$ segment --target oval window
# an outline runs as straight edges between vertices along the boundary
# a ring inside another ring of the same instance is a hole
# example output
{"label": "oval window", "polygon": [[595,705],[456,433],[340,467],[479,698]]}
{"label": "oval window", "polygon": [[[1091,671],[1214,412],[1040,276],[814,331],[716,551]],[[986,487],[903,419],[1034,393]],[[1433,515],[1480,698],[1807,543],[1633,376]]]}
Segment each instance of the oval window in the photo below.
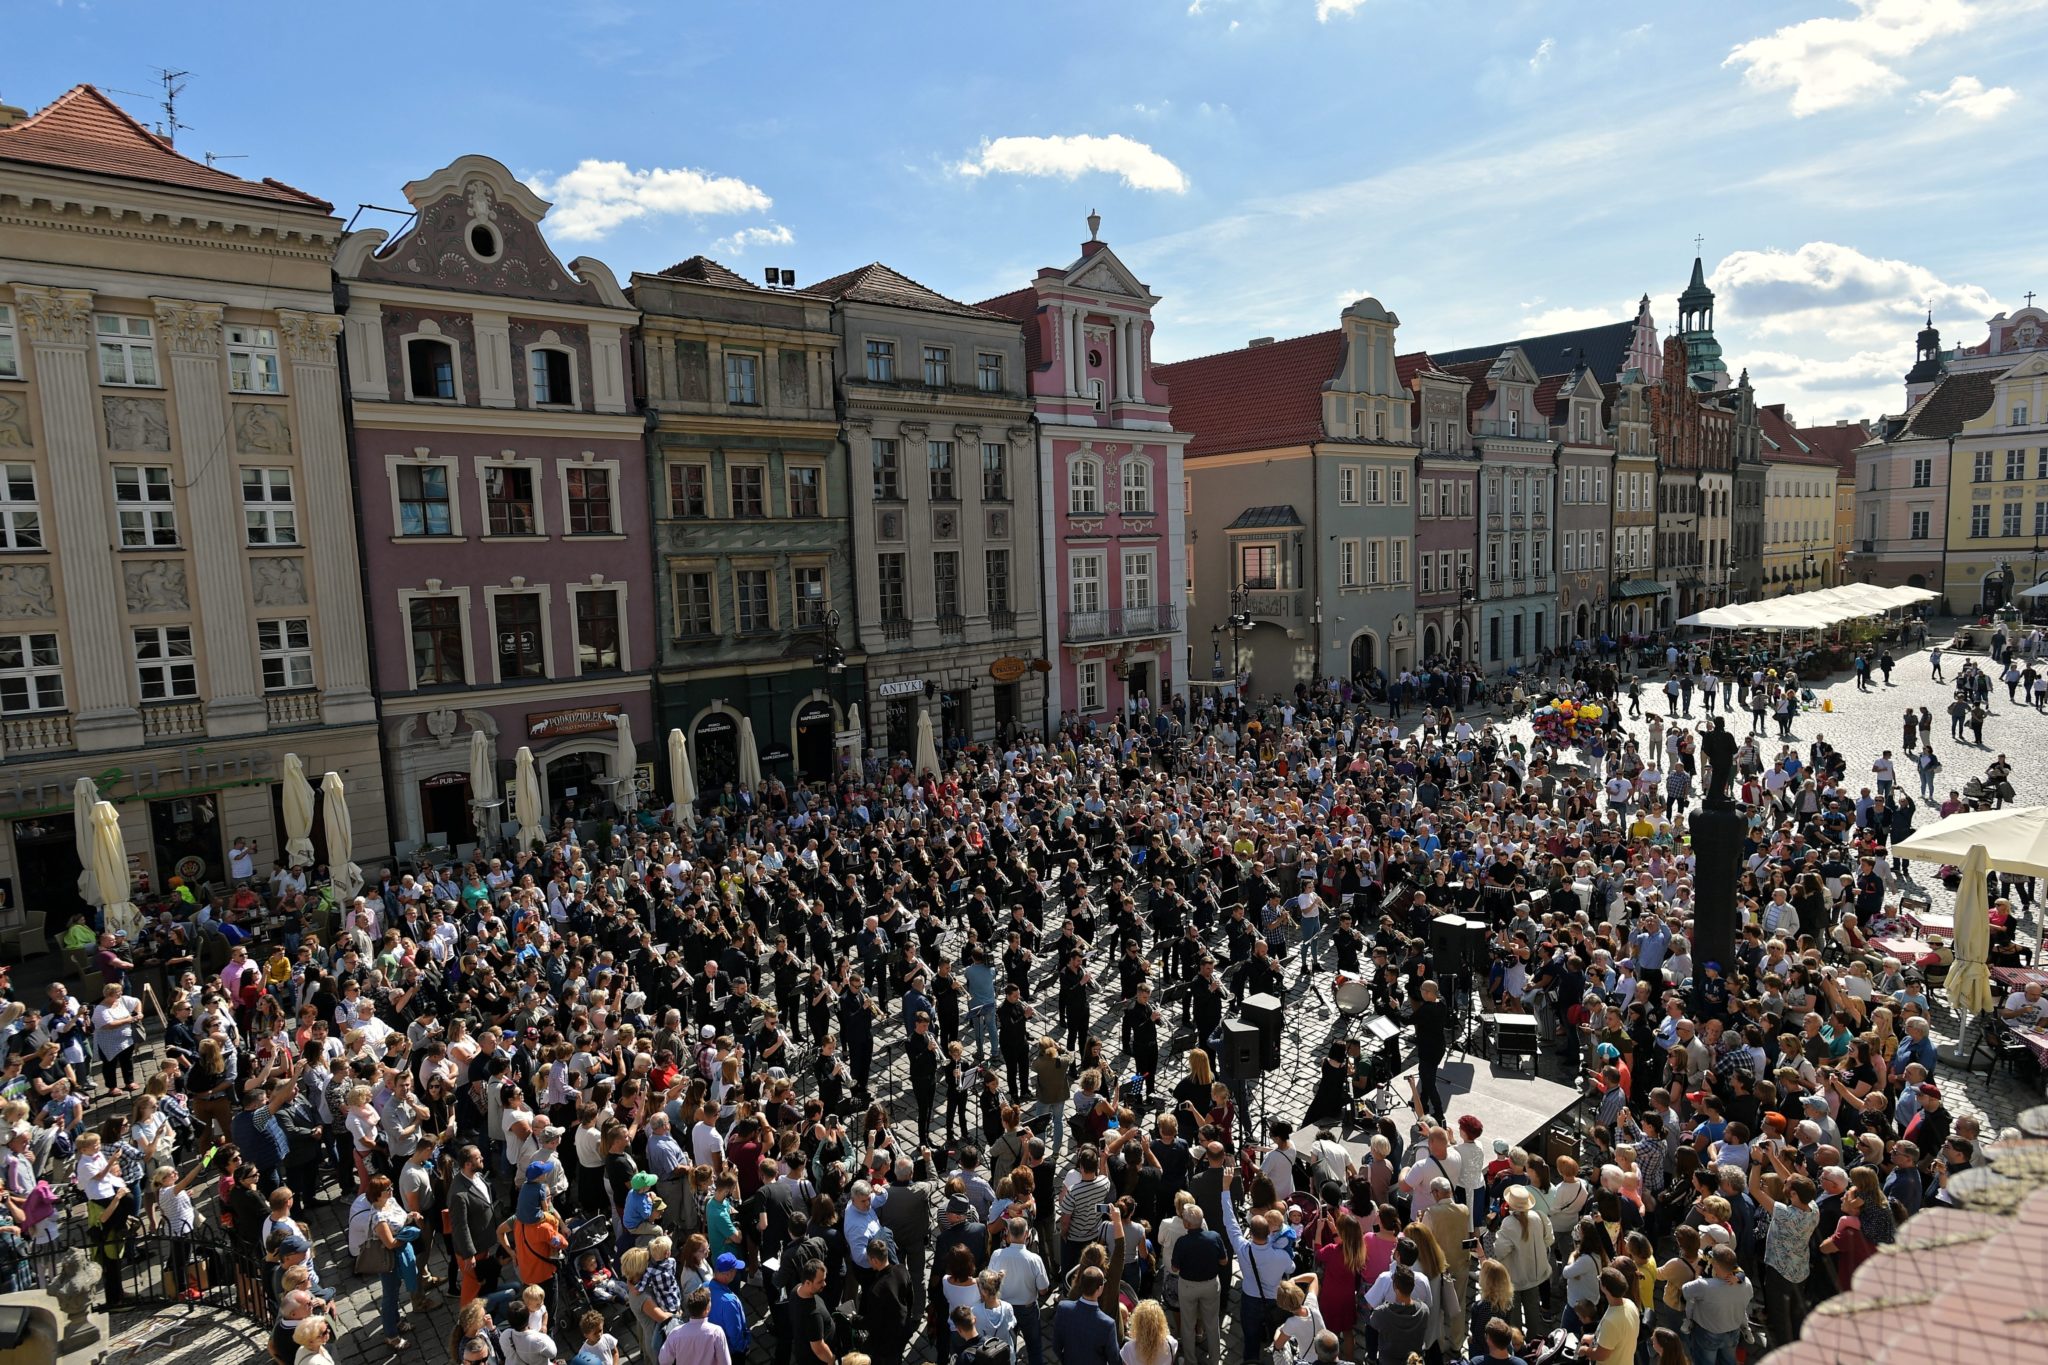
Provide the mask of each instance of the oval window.
{"label": "oval window", "polygon": [[472,226],[469,235],[469,242],[474,253],[480,257],[488,258],[496,255],[498,250],[498,241],[494,232],[489,226],[480,223]]}

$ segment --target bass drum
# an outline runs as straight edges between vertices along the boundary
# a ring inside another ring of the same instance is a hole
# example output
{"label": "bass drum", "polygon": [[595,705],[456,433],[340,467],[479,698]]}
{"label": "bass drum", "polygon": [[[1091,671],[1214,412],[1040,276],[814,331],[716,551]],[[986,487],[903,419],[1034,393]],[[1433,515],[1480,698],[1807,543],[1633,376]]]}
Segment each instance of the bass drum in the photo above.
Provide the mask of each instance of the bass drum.
{"label": "bass drum", "polygon": [[1332,999],[1339,1012],[1344,1015],[1353,1017],[1365,1015],[1371,1007],[1371,996],[1367,981],[1361,978],[1347,978],[1336,984],[1332,992]]}

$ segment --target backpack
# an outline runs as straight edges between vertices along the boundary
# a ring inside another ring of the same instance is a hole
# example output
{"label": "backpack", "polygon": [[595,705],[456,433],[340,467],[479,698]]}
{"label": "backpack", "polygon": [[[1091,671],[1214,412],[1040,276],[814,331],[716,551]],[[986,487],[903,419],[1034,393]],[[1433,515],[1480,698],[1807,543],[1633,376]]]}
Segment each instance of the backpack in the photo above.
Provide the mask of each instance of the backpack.
{"label": "backpack", "polygon": [[1291,1163],[1294,1186],[1296,1191],[1314,1197],[1318,1183],[1316,1173],[1317,1163],[1304,1152],[1296,1150]]}
{"label": "backpack", "polygon": [[964,1349],[956,1358],[956,1365],[1011,1365],[1011,1348],[1007,1343],[996,1337],[984,1335],[977,1338],[973,1345]]}

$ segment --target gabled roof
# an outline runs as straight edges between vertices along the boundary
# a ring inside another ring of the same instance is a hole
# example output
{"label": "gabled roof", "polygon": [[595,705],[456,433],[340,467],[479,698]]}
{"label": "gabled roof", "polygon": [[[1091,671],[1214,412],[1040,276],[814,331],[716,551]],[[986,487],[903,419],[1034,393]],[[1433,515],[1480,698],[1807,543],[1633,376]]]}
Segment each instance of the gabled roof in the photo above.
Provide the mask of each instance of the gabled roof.
{"label": "gabled roof", "polygon": [[1943,379],[1907,414],[1905,424],[1897,439],[1942,439],[1959,433],[1965,424],[1987,412],[1995,399],[1995,372],[1975,371],[1949,375]]}
{"label": "gabled roof", "polygon": [[1784,404],[1758,405],[1757,411],[1760,431],[1767,447],[1766,454],[1778,462],[1815,463],[1832,463],[1810,450],[1786,416]]}
{"label": "gabled roof", "polygon": [[1342,329],[1332,330],[1155,367],[1154,376],[1171,391],[1175,426],[1193,434],[1185,453],[1188,458],[1235,451],[1290,446],[1318,440],[1325,436],[1321,390],[1342,367],[1344,344]]}
{"label": "gabled roof", "polygon": [[1294,506],[1282,504],[1248,507],[1232,522],[1227,526],[1225,530],[1298,528],[1304,525]]}
{"label": "gabled roof", "polygon": [[1470,381],[1466,396],[1468,420],[1472,420],[1491,398],[1493,390],[1488,378],[1499,353],[1490,356],[1447,363],[1442,355],[1433,355],[1439,369],[1452,376]]}
{"label": "gabled roof", "polygon": [[1605,386],[1612,383],[1624,368],[1635,333],[1636,320],[1632,318],[1618,322],[1553,334],[1474,347],[1431,353],[1438,367],[1447,369],[1470,361],[1492,361],[1510,347],[1519,347],[1539,374],[1570,373],[1582,360]]}
{"label": "gabled roof", "polygon": [[1027,286],[980,302],[974,306],[983,311],[990,312],[1022,321],[1033,317],[1039,309],[1038,292],[1033,286]]}
{"label": "gabled roof", "polygon": [[659,276],[736,288],[742,288],[759,292],[758,286],[714,260],[702,255],[696,255],[658,272]]}
{"label": "gabled roof", "polygon": [[274,179],[247,180],[191,160],[175,151],[169,142],[149,131],[92,85],[80,84],[28,119],[0,128],[0,160],[277,203],[328,214],[332,204]]}
{"label": "gabled roof", "polygon": [[1856,449],[1870,440],[1872,433],[1862,421],[1848,421],[1831,425],[1797,428],[1797,434],[1813,450],[1829,459],[1843,473],[1853,478],[1856,466]]}
{"label": "gabled roof", "polygon": [[999,315],[943,296],[883,264],[877,262],[811,285],[804,292],[840,300],[910,308],[964,317],[994,317]]}

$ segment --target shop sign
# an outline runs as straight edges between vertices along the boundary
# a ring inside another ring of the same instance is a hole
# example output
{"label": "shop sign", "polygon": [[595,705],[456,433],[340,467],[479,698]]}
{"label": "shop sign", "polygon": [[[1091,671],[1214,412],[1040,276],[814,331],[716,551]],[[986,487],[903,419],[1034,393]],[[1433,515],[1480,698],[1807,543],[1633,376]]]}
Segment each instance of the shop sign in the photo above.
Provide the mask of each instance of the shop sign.
{"label": "shop sign", "polygon": [[59,777],[25,777],[18,773],[0,780],[0,810],[62,807],[69,810],[77,775],[92,777],[104,800],[121,801],[135,796],[176,795],[256,783],[274,778],[280,770],[280,760],[274,751],[259,749],[237,754],[224,753],[218,746],[209,745],[153,754],[129,767],[110,765],[97,772],[73,773]]}
{"label": "shop sign", "polygon": [[877,697],[888,698],[923,694],[927,689],[926,681],[920,679],[900,679],[881,683],[877,688]]}
{"label": "shop sign", "polygon": [[736,733],[737,725],[734,719],[728,714],[721,712],[707,716],[699,722],[695,728],[695,734],[698,739],[728,735]]}
{"label": "shop sign", "polygon": [[796,716],[796,723],[800,726],[823,722],[828,724],[834,719],[830,702],[815,698],[801,706]]}
{"label": "shop sign", "polygon": [[527,737],[532,740],[547,740],[574,735],[616,729],[616,719],[624,710],[623,705],[614,704],[605,706],[575,708],[543,713],[527,713]]}
{"label": "shop sign", "polygon": [[765,763],[789,760],[792,751],[785,745],[773,745],[761,752],[759,758]]}
{"label": "shop sign", "polygon": [[994,661],[989,668],[989,675],[998,683],[1007,684],[1017,681],[1030,669],[1030,663],[1026,660],[1013,656],[1004,656]]}

